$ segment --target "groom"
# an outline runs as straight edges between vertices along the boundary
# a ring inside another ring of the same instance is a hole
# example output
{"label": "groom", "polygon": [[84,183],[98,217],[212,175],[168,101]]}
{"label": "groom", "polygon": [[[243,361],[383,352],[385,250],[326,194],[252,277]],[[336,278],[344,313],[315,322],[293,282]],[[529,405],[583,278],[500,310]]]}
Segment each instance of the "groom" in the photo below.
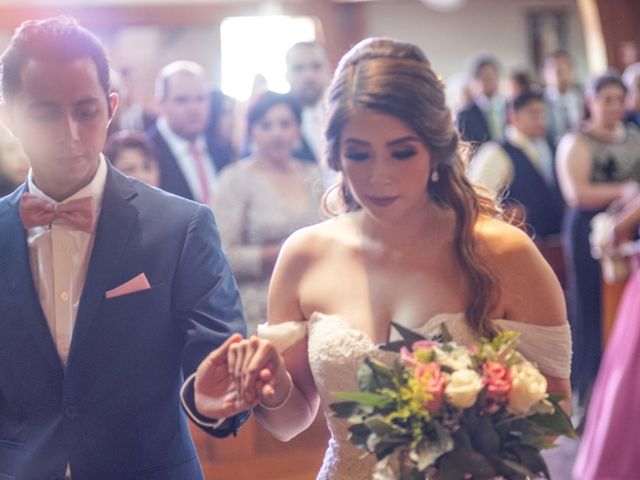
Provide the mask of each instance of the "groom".
{"label": "groom", "polygon": [[1,59],[4,120],[18,137],[30,159],[31,169],[27,182],[6,198],[0,199],[0,479],[203,479],[202,473],[180,404],[180,388],[188,411],[202,428],[220,438],[236,432],[249,413],[232,414],[247,406],[240,401],[225,409],[223,398],[233,390],[227,375],[217,376],[213,385],[199,384],[213,399],[220,398],[219,418],[208,419],[196,414],[192,382],[183,383],[212,349],[235,342],[246,329],[237,288],[223,253],[210,209],[165,193],[119,174],[102,154],[108,124],[117,105],[117,95],[109,93],[109,69],[104,49],[96,38],[72,19],[61,17],[25,22],[16,32]]}

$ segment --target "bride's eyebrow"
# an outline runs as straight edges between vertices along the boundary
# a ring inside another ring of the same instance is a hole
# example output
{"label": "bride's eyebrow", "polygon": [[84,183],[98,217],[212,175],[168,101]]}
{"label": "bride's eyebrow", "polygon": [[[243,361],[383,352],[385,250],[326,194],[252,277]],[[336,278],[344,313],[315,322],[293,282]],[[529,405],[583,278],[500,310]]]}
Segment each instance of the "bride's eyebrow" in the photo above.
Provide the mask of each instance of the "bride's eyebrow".
{"label": "bride's eyebrow", "polygon": [[344,140],[344,144],[353,144],[357,145],[366,146],[370,145],[370,143],[356,138],[348,138]]}
{"label": "bride's eyebrow", "polygon": [[395,145],[411,142],[418,142],[421,140],[417,137],[412,135],[408,136],[407,136],[396,139],[386,143],[387,146],[397,146]]}

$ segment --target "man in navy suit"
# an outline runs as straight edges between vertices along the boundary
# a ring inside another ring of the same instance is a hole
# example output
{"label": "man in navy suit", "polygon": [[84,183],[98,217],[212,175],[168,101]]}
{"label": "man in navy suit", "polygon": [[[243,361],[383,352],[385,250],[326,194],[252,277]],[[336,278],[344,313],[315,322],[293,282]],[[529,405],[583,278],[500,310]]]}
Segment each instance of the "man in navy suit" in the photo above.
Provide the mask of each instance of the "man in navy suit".
{"label": "man in navy suit", "polygon": [[211,137],[205,134],[209,117],[210,94],[205,80],[203,68],[199,64],[189,61],[178,61],[167,65],[161,70],[156,83],[156,96],[161,113],[155,124],[147,133],[155,146],[160,173],[160,188],[174,194],[209,205],[212,203],[212,194],[217,175],[231,160],[229,152],[216,146]]}
{"label": "man in navy suit", "polygon": [[506,101],[499,93],[500,67],[497,59],[489,55],[478,55],[472,59],[470,71],[471,75],[470,87],[472,96],[470,103],[456,114],[456,124],[463,140],[477,144],[481,144],[490,140],[500,141],[503,136],[507,118]]}
{"label": "man in navy suit", "polygon": [[[26,184],[0,201],[0,479],[203,479],[180,400],[200,427],[220,438],[235,432],[248,416],[243,400],[231,398],[234,388],[224,371],[224,356],[207,356],[212,349],[238,341],[246,329],[236,285],[223,253],[211,211],[207,207],[166,193],[119,174],[102,154],[107,128],[117,104],[117,96],[109,93],[109,70],[104,49],[93,35],[66,16],[23,23],[1,58],[3,110],[6,122],[21,141],[32,165]],[[206,408],[216,418],[203,418],[195,408],[193,373],[204,357],[212,360],[203,367],[214,370],[209,384],[198,383],[198,390],[214,400]]]}

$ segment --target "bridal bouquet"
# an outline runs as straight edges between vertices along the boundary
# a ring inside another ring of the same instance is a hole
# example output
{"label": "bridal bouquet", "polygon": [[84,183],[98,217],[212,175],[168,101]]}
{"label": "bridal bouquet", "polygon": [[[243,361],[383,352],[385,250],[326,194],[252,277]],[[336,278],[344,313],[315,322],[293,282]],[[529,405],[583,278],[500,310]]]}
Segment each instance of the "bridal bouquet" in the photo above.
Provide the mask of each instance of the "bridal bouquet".
{"label": "bridal bouquet", "polygon": [[576,436],[570,421],[558,404],[559,397],[547,394],[547,381],[537,368],[516,351],[517,333],[504,331],[492,340],[482,340],[471,348],[462,347],[451,341],[444,342],[428,341],[411,331],[394,324],[405,340],[380,347],[400,354],[391,366],[367,357],[357,373],[359,392],[337,392],[337,397],[345,401],[330,405],[334,414],[349,421],[351,442],[377,458],[374,480],[422,480],[427,479],[450,480],[502,478],[513,480],[523,480],[537,476],[549,479],[549,473],[539,450],[554,446],[551,437],[561,435]]}

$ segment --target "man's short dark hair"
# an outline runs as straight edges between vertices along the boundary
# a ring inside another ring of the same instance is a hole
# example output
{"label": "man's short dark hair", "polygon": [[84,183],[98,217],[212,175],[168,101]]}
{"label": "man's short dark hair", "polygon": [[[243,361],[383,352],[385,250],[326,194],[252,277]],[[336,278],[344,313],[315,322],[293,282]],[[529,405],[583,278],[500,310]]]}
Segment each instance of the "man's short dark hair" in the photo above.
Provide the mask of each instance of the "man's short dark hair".
{"label": "man's short dark hair", "polygon": [[478,78],[480,72],[484,67],[489,66],[493,67],[496,72],[500,72],[500,64],[498,60],[495,56],[488,54],[480,54],[475,56],[471,60],[469,69],[471,78]]}
{"label": "man's short dark hair", "polygon": [[537,88],[531,87],[514,97],[510,104],[511,109],[515,112],[520,110],[528,105],[533,102],[545,102],[545,98],[543,92]]}
{"label": "man's short dark hair", "polygon": [[298,42],[289,48],[286,54],[286,64],[289,65],[291,61],[291,56],[293,51],[302,48],[312,49],[316,49],[321,50],[325,58],[327,58],[328,54],[326,46],[322,42],[315,40],[312,41],[304,41]]}
{"label": "man's short dark hair", "polygon": [[87,57],[91,59],[96,66],[99,81],[106,95],[110,94],[109,69],[108,60],[105,48],[94,34],[78,24],[76,20],[67,16],[59,16],[40,20],[28,20],[22,23],[16,30],[9,45],[0,58],[1,86],[1,96],[4,102],[10,102],[21,89],[21,77],[24,66],[31,59],[67,62]]}

